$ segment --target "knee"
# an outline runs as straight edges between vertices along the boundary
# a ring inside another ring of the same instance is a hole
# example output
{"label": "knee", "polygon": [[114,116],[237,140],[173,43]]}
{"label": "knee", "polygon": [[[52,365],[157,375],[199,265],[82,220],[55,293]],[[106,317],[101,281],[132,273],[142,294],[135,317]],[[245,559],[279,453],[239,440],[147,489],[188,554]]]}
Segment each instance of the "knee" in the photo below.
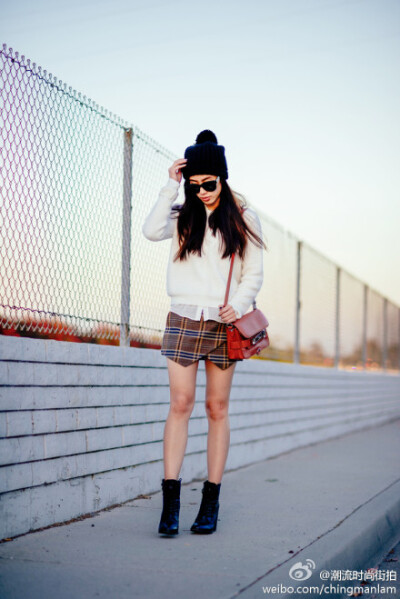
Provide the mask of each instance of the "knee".
{"label": "knee", "polygon": [[220,421],[224,419],[228,416],[228,403],[226,400],[219,398],[207,398],[205,404],[205,408],[208,419],[214,421]]}
{"label": "knee", "polygon": [[189,417],[192,411],[194,403],[194,398],[191,394],[183,392],[173,393],[175,394],[171,398],[170,411],[175,415],[183,417]]}

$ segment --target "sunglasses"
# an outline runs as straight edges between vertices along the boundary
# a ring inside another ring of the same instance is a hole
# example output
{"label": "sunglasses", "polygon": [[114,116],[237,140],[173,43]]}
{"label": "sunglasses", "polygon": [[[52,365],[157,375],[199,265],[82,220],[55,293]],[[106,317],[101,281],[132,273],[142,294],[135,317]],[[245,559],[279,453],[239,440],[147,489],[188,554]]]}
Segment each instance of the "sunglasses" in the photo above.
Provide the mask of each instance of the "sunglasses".
{"label": "sunglasses", "polygon": [[197,184],[186,182],[185,185],[187,189],[195,194],[199,193],[201,188],[208,192],[211,192],[216,190],[218,181],[219,181],[220,177],[218,176],[215,180],[207,181],[200,184]]}

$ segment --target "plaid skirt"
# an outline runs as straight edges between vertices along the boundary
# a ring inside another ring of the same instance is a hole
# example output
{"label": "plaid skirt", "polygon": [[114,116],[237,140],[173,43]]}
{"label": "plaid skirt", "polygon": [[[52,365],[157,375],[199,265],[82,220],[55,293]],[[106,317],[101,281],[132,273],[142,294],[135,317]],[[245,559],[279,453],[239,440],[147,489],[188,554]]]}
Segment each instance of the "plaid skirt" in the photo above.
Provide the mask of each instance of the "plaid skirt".
{"label": "plaid skirt", "polygon": [[228,354],[226,328],[226,324],[213,320],[195,320],[181,316],[170,311],[167,316],[165,329],[161,347],[161,354],[182,365],[187,366],[201,359],[204,360],[208,359],[217,365],[221,370],[227,368],[239,360],[235,360],[229,359]]}

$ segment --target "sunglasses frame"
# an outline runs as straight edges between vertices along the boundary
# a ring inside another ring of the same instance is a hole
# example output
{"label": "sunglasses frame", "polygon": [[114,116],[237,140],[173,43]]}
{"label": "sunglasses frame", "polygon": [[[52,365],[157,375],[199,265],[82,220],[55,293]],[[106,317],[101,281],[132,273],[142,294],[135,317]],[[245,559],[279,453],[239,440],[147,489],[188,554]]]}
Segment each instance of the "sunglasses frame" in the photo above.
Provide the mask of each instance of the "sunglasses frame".
{"label": "sunglasses frame", "polygon": [[[191,183],[189,182],[185,182],[185,185],[187,189],[191,191],[197,195],[200,191],[202,187],[205,191],[211,192],[216,190],[217,185],[220,178],[218,175],[217,178],[212,180],[206,181],[200,184]],[[206,185],[211,183],[212,184],[216,183],[215,184],[215,188],[213,189],[207,189]]]}

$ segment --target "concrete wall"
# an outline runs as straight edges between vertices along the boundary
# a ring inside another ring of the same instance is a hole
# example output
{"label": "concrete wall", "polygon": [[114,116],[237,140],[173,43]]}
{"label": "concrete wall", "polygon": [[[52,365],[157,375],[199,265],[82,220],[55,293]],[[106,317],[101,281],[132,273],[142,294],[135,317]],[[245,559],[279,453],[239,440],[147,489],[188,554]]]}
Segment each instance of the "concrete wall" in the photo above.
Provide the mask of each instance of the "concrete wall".
{"label": "concrete wall", "polygon": [[[0,539],[62,521],[131,499],[140,494],[159,490],[163,475],[162,446],[163,428],[169,405],[168,375],[165,358],[156,350],[138,349],[8,337],[0,338]],[[400,417],[400,376],[359,372],[349,372],[251,359],[237,364],[230,404],[231,444],[226,469],[234,469],[301,446],[388,421]],[[206,463],[207,420],[204,409],[205,378],[204,363],[200,361],[195,409],[190,420],[188,446],[181,474],[183,482],[207,476]]]}

